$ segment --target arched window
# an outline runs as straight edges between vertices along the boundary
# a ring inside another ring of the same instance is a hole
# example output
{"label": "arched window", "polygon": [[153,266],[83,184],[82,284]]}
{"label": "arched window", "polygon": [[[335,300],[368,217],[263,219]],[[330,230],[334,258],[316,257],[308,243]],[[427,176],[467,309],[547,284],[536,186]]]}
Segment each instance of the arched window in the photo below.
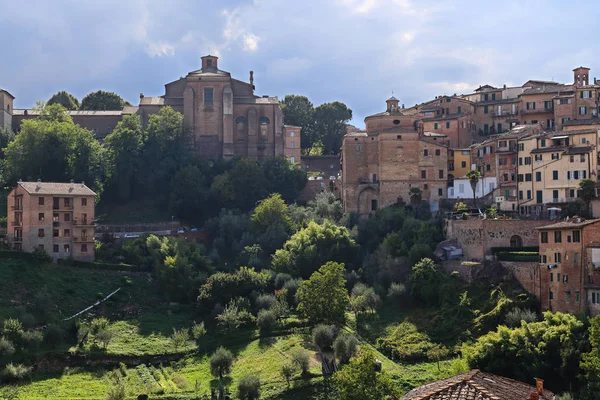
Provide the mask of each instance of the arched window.
{"label": "arched window", "polygon": [[259,124],[262,126],[263,125],[269,125],[270,123],[270,122],[269,118],[265,117],[261,117],[259,120]]}
{"label": "arched window", "polygon": [[247,119],[244,117],[238,117],[237,119],[236,117],[235,123],[238,130],[242,130],[247,124]]}
{"label": "arched window", "polygon": [[521,237],[517,235],[513,235],[510,240],[510,247],[513,248],[522,248],[523,246],[522,238]]}
{"label": "arched window", "polygon": [[260,119],[259,117],[260,132],[260,136],[262,140],[267,140],[267,132],[270,122],[269,118],[265,117],[261,117]]}

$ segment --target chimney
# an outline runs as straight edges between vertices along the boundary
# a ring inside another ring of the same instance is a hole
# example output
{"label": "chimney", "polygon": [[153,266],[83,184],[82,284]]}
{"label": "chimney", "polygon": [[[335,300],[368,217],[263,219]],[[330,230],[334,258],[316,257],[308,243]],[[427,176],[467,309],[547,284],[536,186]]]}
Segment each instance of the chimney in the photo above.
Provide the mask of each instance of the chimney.
{"label": "chimney", "polygon": [[542,395],[544,391],[544,385],[543,387],[544,380],[539,378],[535,378],[536,383],[536,387],[539,394]]}
{"label": "chimney", "polygon": [[507,89],[507,85],[505,83],[503,86],[503,89]]}
{"label": "chimney", "polygon": [[142,93],[141,92],[139,96],[141,100],[143,97],[144,99],[144,94]]}
{"label": "chimney", "polygon": [[40,183],[41,181],[41,179],[38,179],[37,182]]}
{"label": "chimney", "polygon": [[539,400],[540,396],[538,392],[534,391],[532,391],[530,395],[528,400]]}
{"label": "chimney", "polygon": [[253,86],[254,86],[254,75],[253,77],[254,71],[250,71],[250,85]]}

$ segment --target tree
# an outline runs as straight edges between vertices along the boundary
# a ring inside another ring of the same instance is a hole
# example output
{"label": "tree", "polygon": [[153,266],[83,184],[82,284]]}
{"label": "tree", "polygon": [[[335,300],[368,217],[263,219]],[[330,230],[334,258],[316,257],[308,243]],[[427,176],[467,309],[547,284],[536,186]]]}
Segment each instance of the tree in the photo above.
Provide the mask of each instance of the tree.
{"label": "tree", "polygon": [[313,342],[318,349],[322,352],[329,351],[332,347],[337,335],[337,329],[335,325],[331,325],[319,324],[314,328],[312,332]]}
{"label": "tree", "polygon": [[211,373],[215,376],[222,380],[224,375],[230,373],[234,360],[233,354],[228,350],[221,346],[214,352],[210,359],[210,365]]}
{"label": "tree", "polygon": [[8,144],[14,140],[15,136],[14,132],[12,131],[13,130],[0,128],[0,159],[4,159],[4,150],[8,145]]}
{"label": "tree", "polygon": [[315,110],[313,105],[306,96],[294,95],[287,95],[280,103],[284,116],[284,123],[287,125],[292,125],[302,127],[301,136],[301,144],[303,155],[309,155],[315,143],[321,140],[320,139],[314,126],[315,122],[314,117]]}
{"label": "tree", "polygon": [[580,365],[583,372],[583,380],[586,384],[585,385],[584,391],[587,396],[586,398],[592,399],[594,394],[600,393],[600,315],[597,315],[590,319],[589,334],[590,351],[584,354]]}
{"label": "tree", "polygon": [[15,182],[19,179],[34,181],[38,179],[45,181],[56,182],[83,181],[97,193],[101,192],[105,169],[105,151],[93,136],[91,132],[75,124],[62,106],[56,104],[45,107],[38,118],[22,121],[20,134],[10,143],[5,151],[5,164],[9,181]]}
{"label": "tree", "polygon": [[474,207],[477,208],[476,188],[481,176],[480,172],[477,170],[471,170],[467,172],[466,176],[469,181],[472,188],[473,192]]}
{"label": "tree", "polygon": [[432,259],[424,258],[413,266],[409,279],[411,295],[427,304],[432,305],[440,304],[439,303],[440,288],[443,281],[443,275],[441,271],[440,272]]}
{"label": "tree", "polygon": [[433,361],[437,363],[437,366],[439,372],[440,370],[440,361],[448,357],[449,353],[449,349],[445,347],[440,345],[437,345],[433,347],[427,352],[427,355],[430,361]]}
{"label": "tree", "polygon": [[300,193],[305,186],[307,181],[307,173],[303,171],[299,164],[291,165],[284,156],[270,158],[263,162],[262,166],[266,180],[268,183],[268,189],[269,193],[279,193],[284,200],[288,203],[292,203],[297,200]]}
{"label": "tree", "polygon": [[295,374],[295,369],[294,364],[287,362],[282,365],[281,369],[281,373],[282,377],[286,380],[286,382],[289,389],[291,377]]}
{"label": "tree", "polygon": [[292,225],[288,207],[283,200],[280,194],[276,193],[260,201],[251,216],[251,221],[254,229],[258,230],[260,232],[265,232],[270,226],[279,225],[286,231],[291,231]]}
{"label": "tree", "polygon": [[211,210],[207,206],[210,200],[209,187],[210,189],[210,180],[197,165],[189,165],[180,169],[173,177],[170,184],[170,209],[172,214],[181,221],[195,225],[200,224],[207,219]]}
{"label": "tree", "polygon": [[316,129],[322,137],[321,141],[324,147],[325,154],[337,154],[341,147],[343,137],[346,133],[347,126],[347,122],[352,119],[352,111],[343,103],[337,102],[325,103],[317,107],[314,114],[316,123]]}
{"label": "tree", "polygon": [[312,322],[328,321],[342,323],[345,318],[345,311],[348,304],[348,292],[345,286],[344,271],[344,265],[336,262],[328,262],[311,275],[310,279],[302,282],[298,290],[297,296],[299,300],[298,310],[307,318]]}
{"label": "tree", "polygon": [[186,345],[190,339],[189,331],[188,328],[182,328],[178,330],[174,328],[173,329],[173,333],[171,336],[171,341],[175,349],[175,351],[177,351],[181,348],[186,346]]}
{"label": "tree", "polygon": [[272,266],[275,271],[288,273],[292,275],[307,278],[315,271],[315,267],[330,261],[340,262],[352,267],[359,255],[359,248],[349,234],[348,229],[338,226],[326,220],[322,225],[311,221],[307,227],[297,232],[284,244],[283,248],[276,251],[272,260]]}
{"label": "tree", "polygon": [[143,149],[145,140],[145,136],[139,115],[126,115],[117,125],[113,131],[103,140],[107,150],[107,159],[109,166],[109,186],[107,189],[112,197],[123,202],[129,201],[133,198],[134,190],[138,182],[141,165],[141,156]]}
{"label": "tree", "polygon": [[300,368],[303,376],[307,376],[310,364],[310,355],[307,350],[301,348],[296,350],[292,354],[292,362]]}
{"label": "tree", "polygon": [[263,170],[257,162],[249,159],[241,159],[236,161],[234,167],[230,170],[216,177],[212,183],[211,190],[219,199],[222,206],[229,208],[237,208],[245,212],[254,208],[259,200],[268,196],[268,184]]}
{"label": "tree", "polygon": [[115,93],[98,90],[98,91],[90,93],[82,99],[80,109],[83,110],[122,110],[124,106],[131,104],[123,100],[120,96]]}
{"label": "tree", "polygon": [[339,360],[340,364],[347,364],[350,360],[356,353],[358,346],[358,340],[354,335],[344,332],[338,336],[335,340],[333,344],[333,348],[335,353],[336,358]]}
{"label": "tree", "polygon": [[274,311],[270,310],[259,310],[257,317],[257,325],[261,333],[266,333],[271,332],[275,328],[277,321],[277,317]]}
{"label": "tree", "polygon": [[80,107],[78,99],[71,94],[65,91],[60,91],[55,94],[47,101],[46,105],[59,104],[68,110],[76,110]]}
{"label": "tree", "polygon": [[348,365],[343,366],[333,377],[334,383],[338,390],[340,400],[367,400],[400,399],[400,393],[399,389],[386,372],[377,372],[377,363],[374,354],[370,351],[363,348],[357,357],[353,358]]}
{"label": "tree", "polygon": [[414,187],[410,189],[409,194],[411,204],[417,204],[415,205],[421,204],[422,198],[422,193],[421,189],[417,187]]}
{"label": "tree", "polygon": [[597,183],[593,180],[588,178],[584,178],[579,182],[580,194],[580,198],[585,202],[588,216],[591,216],[590,204],[593,199],[597,196]]}
{"label": "tree", "polygon": [[238,385],[238,398],[241,400],[256,400],[260,398],[260,387],[261,385],[259,377],[255,375],[246,375],[241,377]]}

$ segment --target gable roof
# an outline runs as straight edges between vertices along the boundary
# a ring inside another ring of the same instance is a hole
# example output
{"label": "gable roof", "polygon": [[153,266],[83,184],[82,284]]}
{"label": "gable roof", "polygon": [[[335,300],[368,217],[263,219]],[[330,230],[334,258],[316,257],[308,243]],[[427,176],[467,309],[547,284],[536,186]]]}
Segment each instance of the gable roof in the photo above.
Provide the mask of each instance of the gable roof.
{"label": "gable roof", "polygon": [[4,89],[0,88],[0,93],[4,92],[5,93],[8,95],[14,100],[15,98],[11,93]]}
{"label": "gable roof", "polygon": [[[413,389],[400,399],[403,400],[526,400],[530,398],[530,394],[537,389],[535,386],[526,384],[522,382],[483,372],[475,369],[467,373],[459,375],[421,386]],[[546,389],[540,395],[540,400],[550,400],[554,398],[554,394]]]}
{"label": "gable roof", "polygon": [[32,195],[53,195],[76,196],[94,196],[97,194],[89,188],[83,183],[68,183],[46,182],[19,182],[18,185],[28,193]]}
{"label": "gable roof", "polygon": [[585,219],[578,217],[573,217],[568,220],[562,221],[554,224],[543,226],[536,228],[537,230],[556,229],[560,229],[577,228],[600,222],[600,219],[585,220]]}

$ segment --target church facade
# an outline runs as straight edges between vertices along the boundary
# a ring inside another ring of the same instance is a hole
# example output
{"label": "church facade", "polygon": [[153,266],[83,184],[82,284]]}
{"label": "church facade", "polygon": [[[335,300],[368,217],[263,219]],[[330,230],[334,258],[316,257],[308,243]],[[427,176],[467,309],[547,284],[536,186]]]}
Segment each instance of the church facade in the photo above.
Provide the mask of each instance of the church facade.
{"label": "church facade", "polygon": [[[189,72],[186,76],[165,85],[165,94],[158,97],[148,97],[140,94],[139,106],[127,106],[120,110],[94,111],[68,111],[75,123],[93,131],[100,140],[111,132],[124,115],[139,114],[143,124],[147,124],[150,116],[159,112],[164,107],[169,106],[184,115],[184,127],[191,134],[193,151],[199,155],[214,159],[222,158],[245,157],[261,161],[272,157],[285,156],[293,163],[299,162],[301,156],[300,127],[284,125],[282,111],[277,97],[255,95],[253,72],[250,71],[249,82],[234,79],[229,72],[219,70],[218,57],[209,55],[202,57],[201,69]],[[22,120],[37,117],[35,110],[4,108],[3,123],[18,132]]]}

